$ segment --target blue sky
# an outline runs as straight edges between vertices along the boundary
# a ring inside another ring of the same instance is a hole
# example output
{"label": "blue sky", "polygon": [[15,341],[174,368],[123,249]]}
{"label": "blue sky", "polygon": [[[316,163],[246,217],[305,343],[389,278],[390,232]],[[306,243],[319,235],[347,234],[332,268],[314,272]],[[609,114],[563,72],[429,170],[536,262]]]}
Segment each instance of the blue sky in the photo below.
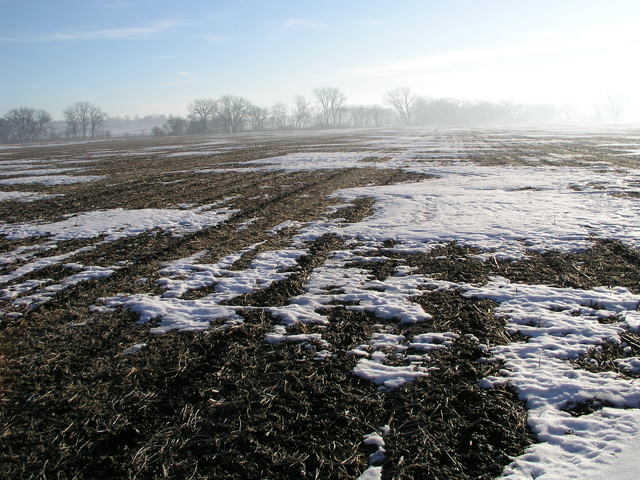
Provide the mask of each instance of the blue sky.
{"label": "blue sky", "polygon": [[608,95],[617,95],[634,100],[639,79],[640,1],[543,0],[440,0],[243,1],[87,0],[0,0],[0,114],[18,105],[45,108],[58,118],[65,106],[79,100],[89,100],[111,114],[184,113],[190,100],[202,96],[216,97],[226,93],[240,94],[265,107],[277,101],[289,103],[297,93],[311,97],[313,88],[326,85],[342,88],[351,103],[380,103],[385,91],[397,86],[408,86],[415,92],[426,96],[592,105],[604,101]]}

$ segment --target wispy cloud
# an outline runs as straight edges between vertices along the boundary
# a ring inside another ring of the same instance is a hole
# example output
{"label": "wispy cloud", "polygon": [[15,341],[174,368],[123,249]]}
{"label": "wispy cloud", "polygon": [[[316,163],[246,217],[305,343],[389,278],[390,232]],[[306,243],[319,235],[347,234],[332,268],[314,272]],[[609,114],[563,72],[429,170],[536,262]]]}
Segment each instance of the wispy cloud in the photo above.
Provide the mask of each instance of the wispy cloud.
{"label": "wispy cloud", "polygon": [[291,18],[284,21],[283,25],[285,29],[290,30],[325,30],[329,27],[324,23],[301,18]]}
{"label": "wispy cloud", "polygon": [[595,52],[608,52],[612,55],[619,56],[621,52],[629,53],[640,39],[640,33],[633,28],[618,25],[617,27],[580,30],[569,32],[542,32],[523,42],[494,48],[451,51],[410,58],[364,67],[348,68],[347,72],[354,75],[372,76],[399,75],[421,72],[432,72],[436,70],[447,70],[487,64],[488,62],[511,61],[525,62],[535,58],[574,58],[579,55],[586,55]]}
{"label": "wispy cloud", "polygon": [[0,42],[25,43],[38,43],[59,42],[85,40],[116,40],[142,38],[164,32],[170,29],[186,25],[186,23],[175,19],[171,19],[156,22],[146,26],[137,26],[105,29],[85,30],[58,32],[20,36],[0,36]]}
{"label": "wispy cloud", "polygon": [[635,47],[640,41],[640,33],[634,25],[616,25],[607,27],[588,28],[565,31],[540,32],[509,45],[483,49],[473,48],[454,51],[445,51],[356,67],[348,67],[336,73],[356,85],[363,84],[363,79],[382,88],[404,85],[433,96],[451,96],[459,98],[514,99],[533,102],[584,103],[606,88],[622,92],[633,91],[631,85],[640,75],[640,66],[629,60],[636,57]]}
{"label": "wispy cloud", "polygon": [[196,83],[200,81],[200,77],[190,72],[184,71],[178,71],[177,74],[178,78],[173,80],[161,83],[161,86],[167,87],[185,85]]}

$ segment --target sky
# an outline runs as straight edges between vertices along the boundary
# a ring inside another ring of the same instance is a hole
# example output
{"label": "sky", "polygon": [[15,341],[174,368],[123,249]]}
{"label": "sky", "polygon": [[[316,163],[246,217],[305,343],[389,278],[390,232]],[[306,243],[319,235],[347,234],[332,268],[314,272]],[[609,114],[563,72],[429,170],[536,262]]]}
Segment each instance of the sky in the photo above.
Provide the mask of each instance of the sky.
{"label": "sky", "polygon": [[134,0],[0,0],[0,116],[13,107],[27,106],[45,109],[59,119],[65,107],[79,100],[90,101],[112,115],[185,114],[190,100],[235,93],[265,107],[277,102],[291,103],[298,93],[312,100],[315,87],[334,86],[344,91],[350,104],[382,103],[386,91],[404,85],[421,96],[527,103],[547,103],[588,109],[614,98],[635,108],[640,77],[640,3],[636,0],[387,0],[236,0],[198,1]]}

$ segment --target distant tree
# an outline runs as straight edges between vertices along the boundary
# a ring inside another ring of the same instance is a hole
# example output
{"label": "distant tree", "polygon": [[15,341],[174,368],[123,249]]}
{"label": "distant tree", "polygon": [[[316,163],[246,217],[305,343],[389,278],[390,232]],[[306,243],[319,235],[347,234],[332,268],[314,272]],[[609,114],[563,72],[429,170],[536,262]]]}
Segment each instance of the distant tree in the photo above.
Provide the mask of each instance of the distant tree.
{"label": "distant tree", "polygon": [[319,105],[319,109],[320,121],[323,126],[330,126],[337,127],[340,125],[344,107],[346,100],[346,96],[338,89],[334,87],[322,87],[314,89],[314,93]]}
{"label": "distant tree", "polygon": [[281,102],[278,102],[273,105],[270,110],[270,114],[271,122],[272,126],[277,129],[283,129],[287,127],[289,118],[287,105]]}
{"label": "distant tree", "polygon": [[264,129],[267,118],[269,113],[267,109],[254,105],[250,105],[248,112],[248,121],[251,129],[256,130],[260,130]]}
{"label": "distant tree", "polygon": [[80,128],[80,121],[75,109],[71,106],[63,111],[64,118],[67,126],[67,135],[74,138],[78,137]]}
{"label": "distant tree", "polygon": [[509,101],[502,101],[496,106],[499,112],[497,115],[498,118],[497,121],[509,123],[517,123],[520,119],[523,112],[523,106]]}
{"label": "distant tree", "polygon": [[192,103],[188,106],[189,116],[192,122],[191,129],[194,130],[198,130],[198,133],[206,132],[208,130],[210,121],[213,119],[218,111],[218,104],[216,100],[208,98],[199,98],[192,101]]}
{"label": "distant tree", "polygon": [[205,123],[202,121],[197,120],[191,117],[187,123],[186,130],[186,134],[200,134],[205,133],[211,129],[211,122]]}
{"label": "distant tree", "polygon": [[161,137],[166,135],[167,133],[163,128],[158,126],[154,126],[151,131],[153,136],[157,137]]}
{"label": "distant tree", "polygon": [[350,119],[352,127],[358,128],[365,127],[369,125],[369,121],[370,113],[369,108],[361,105],[357,106],[353,106],[347,109]]}
{"label": "distant tree", "polygon": [[170,115],[167,120],[164,128],[168,135],[177,136],[185,134],[187,129],[187,122],[184,118]]}
{"label": "distant tree", "polygon": [[86,101],[81,101],[73,104],[65,109],[63,113],[67,127],[67,135],[73,137],[81,137],[85,138],[88,136],[94,137],[98,135],[106,120],[106,114],[96,106]]}
{"label": "distant tree", "polygon": [[10,141],[11,137],[11,128],[9,122],[4,118],[0,118],[0,143],[7,143]]}
{"label": "distant tree", "polygon": [[49,124],[52,119],[51,115],[47,112],[43,110],[36,110],[36,119],[33,140],[38,140],[46,134]]}
{"label": "distant tree", "polygon": [[73,104],[65,110],[65,119],[69,116],[74,118],[77,126],[77,133],[73,136],[81,136],[85,139],[90,131],[91,117],[91,110],[95,107],[90,103],[85,101],[81,101]]}
{"label": "distant tree", "polygon": [[369,115],[371,119],[373,126],[378,127],[383,126],[385,117],[387,114],[387,110],[379,105],[374,105],[369,107]]}
{"label": "distant tree", "polygon": [[102,110],[92,104],[88,112],[89,116],[89,122],[90,136],[93,137],[97,136],[104,125],[106,118],[106,114]]}
{"label": "distant tree", "polygon": [[391,105],[397,112],[403,126],[410,126],[412,122],[412,118],[417,108],[417,97],[411,94],[410,88],[401,87],[390,91],[385,96],[385,102]]}
{"label": "distant tree", "polygon": [[626,101],[622,96],[616,95],[609,93],[606,100],[605,109],[612,123],[618,123],[621,118],[626,106]]}
{"label": "distant tree", "polygon": [[51,120],[50,114],[43,110],[24,107],[10,110],[4,117],[12,136],[19,142],[32,141],[36,141],[45,135],[47,130],[48,125]]}
{"label": "distant tree", "polygon": [[218,107],[218,117],[224,130],[233,133],[240,131],[248,118],[251,105],[249,101],[242,97],[231,95],[224,95],[218,99],[217,103]]}
{"label": "distant tree", "polygon": [[425,99],[418,102],[418,106],[415,115],[418,119],[420,124],[439,125],[449,125],[462,123],[467,116],[464,112],[466,107],[461,101],[449,98],[441,98],[439,99]]}
{"label": "distant tree", "polygon": [[301,95],[296,95],[292,115],[293,124],[296,129],[302,129],[308,126],[311,120],[312,111],[310,104],[306,101],[305,97]]}

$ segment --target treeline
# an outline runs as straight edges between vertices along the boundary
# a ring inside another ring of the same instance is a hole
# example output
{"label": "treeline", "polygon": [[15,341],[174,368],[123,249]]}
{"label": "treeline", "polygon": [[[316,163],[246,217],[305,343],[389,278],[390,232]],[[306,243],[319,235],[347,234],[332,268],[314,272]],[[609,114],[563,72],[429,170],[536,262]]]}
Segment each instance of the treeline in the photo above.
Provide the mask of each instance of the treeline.
{"label": "treeline", "polygon": [[386,93],[383,105],[349,105],[345,94],[336,87],[315,88],[311,101],[301,95],[296,96],[292,105],[279,102],[269,107],[258,106],[242,96],[226,95],[215,98],[196,98],[187,106],[187,117],[161,115],[142,117],[109,117],[99,108],[88,102],[77,102],[63,110],[64,120],[54,122],[47,111],[23,107],[11,110],[0,120],[0,143],[32,142],[44,139],[77,138],[91,138],[131,134],[142,135],[151,133],[156,136],[252,131],[322,128],[358,128],[392,126],[418,126],[534,124],[566,119],[559,108],[545,105],[523,105],[507,102],[468,102],[451,99],[431,99],[415,95],[407,88],[397,88]]}
{"label": "treeline", "polygon": [[43,110],[23,107],[10,110],[4,117],[0,118],[0,142],[5,143],[16,143],[37,141],[46,137],[51,119],[50,114]]}
{"label": "treeline", "polygon": [[431,99],[415,96],[408,88],[397,88],[386,93],[383,105],[348,105],[346,94],[334,87],[315,88],[313,102],[308,101],[304,96],[298,95],[292,105],[277,103],[268,108],[253,105],[247,98],[231,95],[224,95],[219,98],[197,98],[188,105],[188,117],[170,116],[164,125],[153,128],[152,133],[157,136],[223,132],[233,133],[244,130],[255,131],[318,128],[358,128],[400,125],[409,126],[506,124],[547,122],[560,117],[560,110],[555,107],[544,105],[527,106],[506,102],[466,102],[453,99]]}
{"label": "treeline", "polygon": [[192,101],[187,108],[189,113],[187,117],[170,116],[164,125],[155,127],[152,133],[157,136],[223,132],[233,133],[245,130],[257,131],[295,129],[355,127],[378,127],[392,123],[393,111],[378,105],[347,106],[345,93],[334,87],[322,87],[314,90],[314,104],[301,95],[297,95],[292,106],[279,102],[267,108],[256,105],[243,97],[232,95],[224,95],[218,98],[199,98]]}
{"label": "treeline", "polygon": [[50,114],[44,110],[24,107],[13,109],[0,119],[0,143],[14,143],[33,142],[45,139],[72,138],[94,138],[105,134],[103,129],[107,116],[103,111],[89,102],[80,101],[66,108],[63,113],[65,129],[64,134],[59,133],[56,127],[57,122],[53,122]]}

